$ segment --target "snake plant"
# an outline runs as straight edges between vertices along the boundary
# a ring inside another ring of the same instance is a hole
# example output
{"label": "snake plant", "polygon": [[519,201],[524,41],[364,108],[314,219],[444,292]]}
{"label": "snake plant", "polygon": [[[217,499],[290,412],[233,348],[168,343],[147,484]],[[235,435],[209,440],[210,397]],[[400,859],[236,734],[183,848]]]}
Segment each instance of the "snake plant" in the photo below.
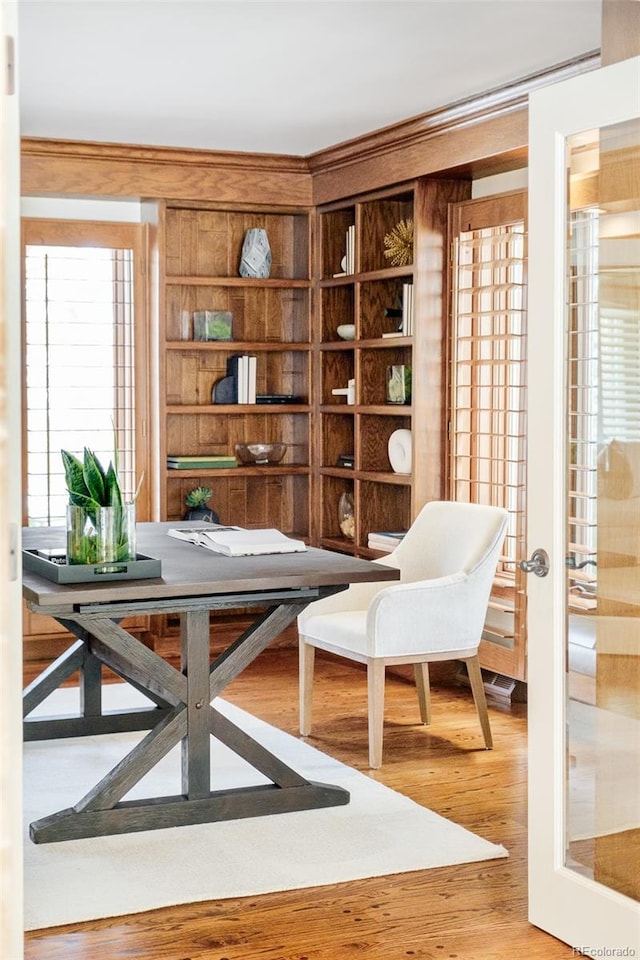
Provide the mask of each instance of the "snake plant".
{"label": "snake plant", "polygon": [[[126,510],[116,464],[111,461],[106,471],[91,449],[85,447],[82,460],[66,450],[61,451],[70,505],[81,508],[83,518],[81,526],[69,541],[67,553],[70,562],[81,563],[95,563],[106,559],[119,561],[130,557],[129,529],[126,519]],[[110,536],[113,546],[104,548],[102,525],[104,519],[103,508],[112,508],[111,514],[112,532]]]}

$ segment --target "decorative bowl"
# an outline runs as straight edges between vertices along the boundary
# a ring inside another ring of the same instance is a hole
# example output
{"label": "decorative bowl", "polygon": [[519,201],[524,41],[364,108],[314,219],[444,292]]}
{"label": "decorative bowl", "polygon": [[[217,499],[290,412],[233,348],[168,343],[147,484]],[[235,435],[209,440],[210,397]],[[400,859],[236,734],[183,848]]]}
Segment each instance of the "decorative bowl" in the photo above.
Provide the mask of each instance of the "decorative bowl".
{"label": "decorative bowl", "polygon": [[337,327],[336,331],[339,337],[344,340],[355,340],[355,324],[342,324]]}
{"label": "decorative bowl", "polygon": [[249,442],[251,443],[239,443],[235,445],[235,453],[237,457],[242,463],[252,465],[266,465],[279,463],[285,455],[287,445],[284,443]]}

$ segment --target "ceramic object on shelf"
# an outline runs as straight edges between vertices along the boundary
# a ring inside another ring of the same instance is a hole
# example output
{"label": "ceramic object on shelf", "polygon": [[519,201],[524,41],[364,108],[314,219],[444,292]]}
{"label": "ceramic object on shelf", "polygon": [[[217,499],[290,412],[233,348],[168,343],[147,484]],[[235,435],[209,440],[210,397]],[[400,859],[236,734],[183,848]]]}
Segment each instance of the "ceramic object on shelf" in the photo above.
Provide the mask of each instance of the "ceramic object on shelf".
{"label": "ceramic object on shelf", "polygon": [[355,324],[342,324],[338,326],[336,331],[339,337],[344,340],[355,340]]}
{"label": "ceramic object on shelf", "polygon": [[246,231],[242,249],[239,271],[240,276],[251,278],[269,278],[272,261],[272,256],[269,242],[265,228],[251,228]]}
{"label": "ceramic object on shelf", "polygon": [[394,472],[400,474],[410,474],[412,469],[412,444],[411,431],[407,429],[398,429],[391,434],[388,443],[388,454],[390,463]]}
{"label": "ceramic object on shelf", "polygon": [[266,465],[278,463],[282,460],[285,454],[287,445],[284,443],[273,443],[254,442],[250,443],[239,443],[235,445],[235,453],[237,457],[243,464],[252,465]]}
{"label": "ceramic object on shelf", "polygon": [[339,526],[342,534],[347,538],[353,540],[355,539],[355,518],[353,498],[350,494],[345,492],[341,495],[338,506],[338,510]]}

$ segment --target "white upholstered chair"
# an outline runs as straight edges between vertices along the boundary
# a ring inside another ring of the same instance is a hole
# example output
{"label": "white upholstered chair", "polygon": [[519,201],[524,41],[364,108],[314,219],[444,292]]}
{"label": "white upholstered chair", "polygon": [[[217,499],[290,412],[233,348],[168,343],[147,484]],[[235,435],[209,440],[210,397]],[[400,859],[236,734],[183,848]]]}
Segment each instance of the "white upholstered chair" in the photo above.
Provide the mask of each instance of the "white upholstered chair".
{"label": "white upholstered chair", "polygon": [[421,722],[430,723],[430,707],[428,662],[444,660],[465,660],[487,750],[493,746],[477,651],[485,619],[490,591],[506,530],[507,512],[501,508],[456,502],[440,501],[428,503],[419,513],[400,545],[378,562],[401,569],[400,582],[354,584],[345,591],[310,604],[298,619],[300,654],[300,733],[305,736],[311,733],[312,693],[315,648],[321,649],[367,665],[368,682],[369,763],[372,768],[381,767],[382,755],[385,667],[389,664],[414,664]]}

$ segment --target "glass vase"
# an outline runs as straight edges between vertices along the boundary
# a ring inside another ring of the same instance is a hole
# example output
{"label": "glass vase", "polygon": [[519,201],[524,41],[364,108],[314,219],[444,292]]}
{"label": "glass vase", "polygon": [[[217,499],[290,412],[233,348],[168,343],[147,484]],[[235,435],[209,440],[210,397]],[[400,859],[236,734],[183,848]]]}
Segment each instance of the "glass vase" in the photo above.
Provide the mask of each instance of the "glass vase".
{"label": "glass vase", "polygon": [[401,364],[387,367],[387,381],[386,398],[388,403],[399,404],[409,404],[411,401],[411,367],[408,365]]}
{"label": "glass vase", "polygon": [[355,516],[353,499],[350,493],[343,493],[340,497],[338,508],[338,512],[339,526],[342,534],[347,538],[353,540],[355,539]]}
{"label": "glass vase", "polygon": [[94,512],[89,511],[83,507],[71,504],[67,505],[67,562],[71,564],[85,564],[125,562],[136,560],[136,514],[135,503],[129,502],[119,507],[100,507]]}

